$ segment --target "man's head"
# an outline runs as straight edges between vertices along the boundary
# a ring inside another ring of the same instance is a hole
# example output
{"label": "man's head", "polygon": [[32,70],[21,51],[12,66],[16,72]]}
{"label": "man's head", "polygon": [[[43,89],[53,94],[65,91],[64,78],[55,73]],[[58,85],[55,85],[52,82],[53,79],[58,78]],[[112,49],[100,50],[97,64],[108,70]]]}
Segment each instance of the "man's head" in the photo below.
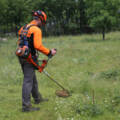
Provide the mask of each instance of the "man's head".
{"label": "man's head", "polygon": [[46,24],[47,16],[43,11],[39,10],[35,11],[34,10],[33,15],[34,19],[37,20],[38,26],[45,25]]}

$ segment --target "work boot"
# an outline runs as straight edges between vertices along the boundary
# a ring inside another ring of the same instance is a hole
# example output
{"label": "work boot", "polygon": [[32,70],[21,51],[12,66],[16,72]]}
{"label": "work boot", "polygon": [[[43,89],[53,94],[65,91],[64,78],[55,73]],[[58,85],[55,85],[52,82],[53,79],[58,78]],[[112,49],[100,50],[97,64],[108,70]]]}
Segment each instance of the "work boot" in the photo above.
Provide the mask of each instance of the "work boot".
{"label": "work boot", "polygon": [[30,106],[24,106],[23,105],[22,112],[30,112],[35,111],[39,111],[41,109],[39,107],[35,107],[37,108]]}
{"label": "work boot", "polygon": [[38,97],[36,98],[34,98],[34,100],[35,102],[33,103],[38,104],[42,102],[47,102],[49,100],[47,98],[43,98],[41,94],[39,93]]}
{"label": "work boot", "polygon": [[47,102],[49,100],[46,98],[42,98],[40,99],[36,99],[34,103],[37,104],[41,103],[42,102]]}

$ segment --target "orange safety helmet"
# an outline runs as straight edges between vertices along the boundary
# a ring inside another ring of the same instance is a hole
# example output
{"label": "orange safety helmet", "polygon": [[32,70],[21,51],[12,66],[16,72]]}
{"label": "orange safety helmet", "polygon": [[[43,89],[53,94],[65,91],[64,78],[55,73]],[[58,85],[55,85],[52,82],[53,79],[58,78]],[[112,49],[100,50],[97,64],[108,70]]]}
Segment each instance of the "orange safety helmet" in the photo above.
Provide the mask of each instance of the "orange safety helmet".
{"label": "orange safety helmet", "polygon": [[40,18],[43,24],[46,24],[47,16],[43,11],[39,10],[33,12],[33,16]]}

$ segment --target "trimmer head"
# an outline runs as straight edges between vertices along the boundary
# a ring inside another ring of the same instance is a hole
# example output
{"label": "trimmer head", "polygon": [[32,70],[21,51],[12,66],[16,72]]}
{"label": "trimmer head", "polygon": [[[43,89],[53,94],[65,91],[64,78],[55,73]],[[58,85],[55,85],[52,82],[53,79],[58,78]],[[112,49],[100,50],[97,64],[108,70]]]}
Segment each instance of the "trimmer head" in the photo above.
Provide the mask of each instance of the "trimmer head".
{"label": "trimmer head", "polygon": [[68,97],[70,96],[70,95],[69,91],[65,90],[58,90],[54,93],[59,97],[65,97],[63,98]]}

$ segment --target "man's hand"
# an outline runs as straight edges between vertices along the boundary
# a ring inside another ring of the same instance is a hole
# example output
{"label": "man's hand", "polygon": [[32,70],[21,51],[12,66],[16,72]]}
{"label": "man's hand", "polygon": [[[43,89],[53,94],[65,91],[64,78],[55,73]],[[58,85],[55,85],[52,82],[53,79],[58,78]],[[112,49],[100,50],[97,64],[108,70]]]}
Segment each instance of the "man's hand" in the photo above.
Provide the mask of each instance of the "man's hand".
{"label": "man's hand", "polygon": [[54,47],[52,50],[51,48],[51,53],[53,57],[56,53],[57,51]]}
{"label": "man's hand", "polygon": [[56,53],[57,49],[53,48],[54,49],[51,49],[49,54],[48,55],[49,58],[52,58]]}

